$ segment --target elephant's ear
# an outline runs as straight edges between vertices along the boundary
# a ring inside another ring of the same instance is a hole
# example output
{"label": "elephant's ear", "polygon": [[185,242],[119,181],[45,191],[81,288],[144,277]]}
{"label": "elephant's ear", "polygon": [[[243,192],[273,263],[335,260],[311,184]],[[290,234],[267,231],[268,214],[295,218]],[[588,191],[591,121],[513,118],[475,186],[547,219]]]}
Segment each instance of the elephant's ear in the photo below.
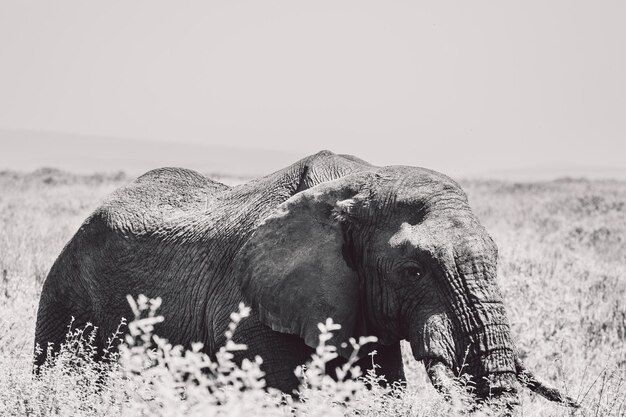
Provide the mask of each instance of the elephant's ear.
{"label": "elephant's ear", "polygon": [[263,221],[240,251],[236,269],[244,295],[258,312],[261,322],[277,331],[301,336],[310,348],[318,345],[319,330],[317,324],[330,317],[342,326],[330,342],[341,350],[341,344],[359,333],[359,284],[356,272],[350,268],[344,259],[344,238],[342,228],[344,202],[354,193],[342,186],[340,179],[316,186],[295,195],[279,206],[275,212]]}

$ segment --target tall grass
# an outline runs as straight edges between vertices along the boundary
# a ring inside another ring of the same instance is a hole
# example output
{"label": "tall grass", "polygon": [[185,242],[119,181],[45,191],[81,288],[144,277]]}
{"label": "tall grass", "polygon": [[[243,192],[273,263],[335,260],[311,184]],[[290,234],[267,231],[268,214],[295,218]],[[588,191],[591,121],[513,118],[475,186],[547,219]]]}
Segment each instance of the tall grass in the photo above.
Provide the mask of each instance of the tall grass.
{"label": "tall grass", "polygon": [[[335,326],[326,322],[321,328],[321,346],[307,366],[298,370],[302,386],[298,399],[265,389],[258,359],[238,366],[231,362],[233,349],[243,348],[231,342],[213,362],[200,353],[198,344],[188,352],[153,335],[151,327],[158,319],[158,302],[144,299],[135,302],[136,321],[129,323],[130,334],[116,353],[111,352],[113,361],[96,362],[90,342],[94,329],[73,329],[56,360],[45,365],[37,379],[31,375],[34,324],[36,307],[43,278],[62,247],[102,197],[128,180],[121,175],[79,177],[52,171],[40,171],[32,174],[0,173],[0,381],[0,415],[8,415],[274,415],[406,415],[427,416],[466,415],[473,406],[469,399],[445,403],[429,384],[422,365],[413,360],[407,343],[403,347],[408,387],[382,388],[372,383],[381,376],[366,373],[360,380],[335,381],[324,376],[322,365],[335,353],[322,340]],[[577,411],[562,408],[524,392],[519,413],[525,416],[626,416],[626,183],[610,181],[566,181],[532,184],[520,184],[495,181],[467,181],[462,184],[476,213],[495,239],[500,249],[499,279],[509,311],[514,338],[528,367],[582,402],[583,407]],[[494,406],[476,409],[473,415],[496,415],[504,411]],[[234,326],[247,315],[245,307],[234,315]]]}

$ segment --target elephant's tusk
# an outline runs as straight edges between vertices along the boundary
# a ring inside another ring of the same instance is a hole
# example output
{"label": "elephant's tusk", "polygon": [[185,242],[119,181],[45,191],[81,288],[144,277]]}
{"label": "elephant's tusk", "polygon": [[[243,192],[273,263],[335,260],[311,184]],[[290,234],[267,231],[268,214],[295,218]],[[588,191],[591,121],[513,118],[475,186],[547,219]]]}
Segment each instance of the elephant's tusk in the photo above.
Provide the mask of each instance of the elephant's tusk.
{"label": "elephant's tusk", "polygon": [[431,360],[426,365],[428,375],[433,386],[444,398],[449,399],[452,397],[455,388],[454,377],[452,370],[439,360]]}
{"label": "elephant's tusk", "polygon": [[557,389],[543,382],[530,371],[525,366],[520,359],[516,356],[515,361],[517,378],[520,383],[536,393],[551,401],[567,406],[575,408],[579,408],[580,404],[575,400],[563,394]]}

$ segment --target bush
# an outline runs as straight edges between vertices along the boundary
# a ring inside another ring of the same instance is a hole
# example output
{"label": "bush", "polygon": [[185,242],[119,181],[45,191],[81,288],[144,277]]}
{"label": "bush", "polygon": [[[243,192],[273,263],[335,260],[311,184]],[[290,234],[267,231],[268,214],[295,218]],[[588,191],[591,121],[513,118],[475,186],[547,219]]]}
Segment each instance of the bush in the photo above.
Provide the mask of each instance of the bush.
{"label": "bush", "polygon": [[294,370],[301,383],[296,398],[266,387],[261,368],[262,358],[257,357],[252,361],[245,359],[239,365],[234,362],[234,352],[246,349],[245,345],[235,343],[232,338],[239,323],[249,315],[250,309],[241,304],[238,311],[232,314],[225,345],[219,349],[213,360],[201,352],[202,344],[196,342],[189,351],[171,344],[154,334],[154,326],[164,320],[156,314],[161,301],[140,296],[137,300],[128,298],[136,318],[127,325],[127,332],[123,338],[120,329],[127,324],[122,322],[100,358],[94,345],[97,329],[90,324],[75,330],[70,323],[66,338],[56,354],[49,345],[47,360],[33,377],[10,373],[7,386],[0,386],[4,414],[38,416],[105,416],[112,415],[147,416],[264,415],[347,416],[411,415],[423,413],[430,415],[448,415],[455,410],[461,412],[466,408],[476,406],[468,396],[463,402],[443,402],[438,396],[419,405],[405,391],[404,385],[381,386],[384,377],[371,370],[364,375],[356,364],[361,346],[377,340],[371,336],[350,341],[353,352],[349,360],[336,370],[336,380],[325,373],[327,364],[338,356],[336,347],[326,343],[340,326],[330,319],[319,325],[319,343],[309,362]]}

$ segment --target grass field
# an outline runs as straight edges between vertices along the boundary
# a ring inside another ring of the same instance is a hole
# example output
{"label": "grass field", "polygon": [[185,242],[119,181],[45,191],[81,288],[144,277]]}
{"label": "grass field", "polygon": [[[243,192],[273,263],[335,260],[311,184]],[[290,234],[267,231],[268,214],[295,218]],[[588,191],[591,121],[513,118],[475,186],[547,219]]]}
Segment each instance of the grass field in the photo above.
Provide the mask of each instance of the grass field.
{"label": "grass field", "polygon": [[[494,181],[462,181],[475,212],[494,238],[500,249],[499,279],[509,311],[514,338],[528,367],[583,403],[579,411],[561,408],[525,392],[518,414],[526,416],[626,416],[626,246],[626,182],[609,181],[564,180],[544,183],[514,183]],[[248,413],[289,415],[293,408],[296,415],[466,415],[462,405],[444,403],[427,383],[423,367],[406,355],[408,389],[395,395],[383,395],[383,390],[365,390],[349,384],[327,384],[311,365],[307,404],[284,404],[257,387],[256,364],[251,364],[239,374],[231,369],[223,373],[253,388],[244,391],[223,389],[221,400],[216,402],[205,387],[186,386],[181,396],[181,382],[171,375],[174,365],[155,367],[161,371],[138,377],[116,368],[111,379],[104,381],[92,372],[94,364],[87,364],[81,377],[70,363],[52,370],[40,380],[33,380],[30,371],[36,310],[40,289],[48,270],[67,240],[106,194],[130,180],[122,174],[77,176],[43,169],[29,174],[0,172],[0,415],[188,415],[199,414],[244,415]],[[122,363],[131,366],[134,360],[141,357],[141,331],[134,347],[122,352]],[[195,363],[202,358],[189,354],[175,363]],[[339,401],[347,391],[352,401]],[[235,388],[239,382],[228,381],[222,383]],[[473,415],[490,414],[484,408]],[[171,350],[166,357],[178,357]],[[181,365],[180,372],[190,369]]]}

